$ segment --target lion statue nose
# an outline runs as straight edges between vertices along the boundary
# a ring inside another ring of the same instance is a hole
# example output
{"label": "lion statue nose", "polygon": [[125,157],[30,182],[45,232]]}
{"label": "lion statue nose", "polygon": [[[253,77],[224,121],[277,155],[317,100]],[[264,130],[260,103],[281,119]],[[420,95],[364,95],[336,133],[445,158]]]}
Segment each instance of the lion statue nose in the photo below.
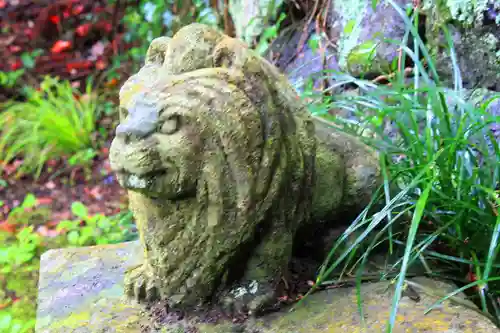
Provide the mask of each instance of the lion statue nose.
{"label": "lion statue nose", "polygon": [[128,110],[129,114],[125,120],[116,127],[116,136],[121,139],[123,139],[128,142],[131,141],[136,141],[145,138],[156,131],[159,117],[159,111],[157,107],[154,103],[149,103],[146,98],[144,102],[143,100],[137,102],[133,107]]}
{"label": "lion statue nose", "polygon": [[124,140],[127,142],[132,142],[137,141],[146,137],[154,132],[154,127],[152,128],[149,126],[139,126],[136,124],[131,124],[128,122],[123,124],[118,125],[116,129],[116,136],[120,139]]}

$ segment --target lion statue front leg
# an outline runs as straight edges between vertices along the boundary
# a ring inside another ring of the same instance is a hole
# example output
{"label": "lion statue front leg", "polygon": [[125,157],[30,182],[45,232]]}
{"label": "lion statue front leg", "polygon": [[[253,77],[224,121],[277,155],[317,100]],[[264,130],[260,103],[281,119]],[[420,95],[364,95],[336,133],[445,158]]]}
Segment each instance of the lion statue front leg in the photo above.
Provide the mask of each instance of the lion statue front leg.
{"label": "lion statue front leg", "polygon": [[124,294],[140,303],[144,302],[149,303],[158,300],[160,297],[160,292],[159,288],[160,286],[151,269],[147,264],[142,264],[128,270],[125,275],[124,286]]}
{"label": "lion statue front leg", "polygon": [[277,228],[267,235],[254,251],[252,256],[247,263],[244,275],[241,279],[220,297],[220,301],[224,311],[232,315],[244,314],[253,315],[258,315],[267,311],[279,308],[277,289],[277,285],[286,274],[292,250],[292,246],[293,236],[289,231]]}

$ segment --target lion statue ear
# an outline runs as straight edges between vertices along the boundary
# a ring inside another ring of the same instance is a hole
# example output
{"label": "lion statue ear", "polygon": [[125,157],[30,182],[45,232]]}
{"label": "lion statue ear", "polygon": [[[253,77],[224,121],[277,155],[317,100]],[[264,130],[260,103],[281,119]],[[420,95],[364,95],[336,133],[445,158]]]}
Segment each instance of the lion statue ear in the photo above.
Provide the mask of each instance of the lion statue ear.
{"label": "lion statue ear", "polygon": [[153,39],[147,51],[146,56],[145,63],[146,65],[153,64],[161,66],[164,63],[165,57],[171,38],[167,37],[160,37]]}
{"label": "lion statue ear", "polygon": [[248,47],[245,43],[235,38],[227,37],[217,44],[214,49],[212,54],[213,58],[213,67],[232,68],[236,68],[240,69],[245,67],[245,65],[252,56]]}

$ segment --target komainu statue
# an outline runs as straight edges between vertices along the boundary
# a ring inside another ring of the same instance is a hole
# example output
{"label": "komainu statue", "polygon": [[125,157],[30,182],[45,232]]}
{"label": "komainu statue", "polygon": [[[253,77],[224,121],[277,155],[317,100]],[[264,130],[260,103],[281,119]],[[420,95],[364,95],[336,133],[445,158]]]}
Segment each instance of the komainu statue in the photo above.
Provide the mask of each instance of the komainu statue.
{"label": "komainu statue", "polygon": [[120,92],[120,120],[110,151],[110,162],[120,184],[128,190],[130,207],[135,217],[144,251],[145,262],[126,273],[125,293],[139,301],[167,300],[170,305],[188,308],[211,302],[233,311],[255,314],[262,312],[276,301],[276,286],[285,274],[296,243],[305,241],[320,244],[321,237],[331,226],[346,222],[341,220],[344,213],[360,212],[380,183],[378,160],[375,153],[355,139],[329,127],[310,115],[286,78],[271,64],[239,41],[202,24],[192,24],[181,29],[171,38],[163,37],[155,39],[150,45],[144,66],[126,81]]}

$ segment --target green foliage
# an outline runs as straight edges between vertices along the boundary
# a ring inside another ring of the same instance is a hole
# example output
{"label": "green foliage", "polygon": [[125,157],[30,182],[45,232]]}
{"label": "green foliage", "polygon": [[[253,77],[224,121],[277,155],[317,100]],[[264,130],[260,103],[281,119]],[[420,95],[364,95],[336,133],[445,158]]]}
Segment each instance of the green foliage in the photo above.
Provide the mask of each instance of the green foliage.
{"label": "green foliage", "polygon": [[30,89],[27,102],[11,103],[5,111],[0,114],[0,127],[1,131],[0,144],[0,160],[4,165],[19,157],[23,159],[22,165],[18,170],[18,174],[33,173],[38,177],[46,161],[65,155],[73,156],[94,147],[93,134],[96,128],[96,122],[99,116],[98,99],[93,95],[90,81],[87,85],[85,94],[81,94],[66,81],[62,82],[55,78],[45,77],[39,90]]}
{"label": "green foliage", "polygon": [[[132,216],[130,212],[124,212],[114,216],[108,217],[101,214],[90,216],[87,209],[82,203],[74,202],[71,209],[76,218],[71,221],[63,221],[57,229],[69,229],[67,233],[62,232],[59,236],[48,238],[43,236],[38,233],[33,223],[32,215],[45,216],[45,220],[37,224],[45,222],[48,218],[44,210],[36,206],[36,197],[32,194],[28,194],[21,205],[11,210],[6,222],[15,226],[19,229],[12,233],[0,230],[0,332],[34,332],[39,261],[40,255],[48,249],[69,246],[78,246],[114,243],[132,240],[138,238],[133,226]],[[11,298],[14,293],[15,299]]]}
{"label": "green foliage", "polygon": [[136,234],[131,230],[133,229],[131,213],[112,217],[108,217],[102,214],[89,215],[86,206],[79,202],[74,202],[71,207],[73,215],[77,218],[73,220],[67,220],[61,221],[58,225],[57,230],[67,230],[67,242],[73,246],[86,246],[100,244],[106,244],[117,243],[131,240],[136,238]]}
{"label": "green foliage", "polygon": [[[362,212],[335,244],[319,272],[316,285],[332,282],[327,279],[341,281],[346,273],[357,274],[359,283],[369,255],[380,249],[388,254],[388,263],[380,279],[393,279],[396,289],[391,316],[388,323],[388,332],[392,332],[402,291],[406,283],[406,274],[409,268],[419,265],[431,276],[453,276],[456,283],[466,286],[444,297],[441,301],[473,286],[479,287],[477,294],[483,314],[499,323],[499,314],[488,309],[498,309],[496,296],[500,291],[500,268],[497,257],[500,246],[500,217],[498,213],[500,205],[500,146],[487,127],[494,123],[499,123],[500,119],[487,112],[488,107],[498,96],[477,104],[467,100],[460,79],[460,72],[454,52],[450,51],[450,59],[455,75],[455,89],[447,89],[442,86],[433,61],[410,19],[389,0],[397,8],[407,25],[406,39],[410,36],[414,39],[417,50],[402,46],[404,53],[414,61],[414,82],[406,80],[402,72],[396,72],[390,86],[383,86],[337,73],[327,72],[339,85],[353,83],[359,86],[360,95],[338,95],[329,99],[317,98],[318,103],[312,109],[314,113],[327,115],[328,109],[342,110],[355,117],[327,117],[347,132],[355,134],[379,151],[384,180],[383,186],[373,199],[373,203]],[[464,278],[469,273],[475,273],[477,280],[471,281]],[[451,50],[453,46],[448,31],[444,30]],[[341,274],[333,276],[334,269],[343,266]],[[424,66],[419,54],[423,56],[428,67]]]}
{"label": "green foliage", "polygon": [[[39,257],[47,248],[59,246],[56,239],[44,241],[42,236],[34,231],[34,226],[27,224],[32,222],[31,217],[36,215],[45,216],[46,212],[42,209],[35,207],[36,199],[34,195],[28,194],[21,205],[12,209],[5,223],[10,223],[19,228],[19,232],[11,233],[0,230],[0,332],[34,332],[36,309],[35,309],[38,277]],[[9,295],[15,293],[15,300]]]}
{"label": "green foliage", "polygon": [[24,74],[25,70],[24,69],[20,69],[15,71],[5,72],[0,71],[0,86],[3,86],[9,88],[13,88],[16,84],[19,78]]}
{"label": "green foliage", "polygon": [[[125,40],[130,43],[134,43],[134,47],[129,50],[127,54],[115,57],[110,72],[110,76],[114,75],[115,70],[120,68],[122,62],[131,59],[135,64],[137,70],[143,60],[151,41],[155,38],[163,36],[171,36],[181,27],[194,22],[202,23],[213,26],[218,26],[220,22],[219,15],[212,9],[207,1],[197,0],[186,2],[179,0],[139,0],[137,6],[128,6],[126,13],[123,18],[123,24],[127,27],[127,31],[125,35]],[[177,8],[177,15],[172,11],[173,7]]]}
{"label": "green foliage", "polygon": [[36,197],[32,193],[28,193],[23,200],[22,204],[12,209],[7,217],[6,222],[17,226],[32,225],[36,225],[43,224],[48,218],[50,214],[50,210],[45,207],[35,207],[36,203]]}
{"label": "green foliage", "polygon": [[[23,319],[16,318],[15,314],[6,311],[4,312],[0,312],[0,332],[11,333],[23,333],[34,332],[36,320],[33,318],[28,321],[24,321]],[[22,311],[23,309],[22,307],[27,305],[20,302],[16,302],[13,306],[16,312]]]}
{"label": "green foliage", "polygon": [[282,13],[281,13],[276,23],[272,25],[268,26],[265,27],[257,45],[255,48],[258,53],[262,55],[264,55],[268,49],[270,44],[278,35],[278,31],[280,26],[282,22],[286,17],[286,14]]}
{"label": "green foliage", "polygon": [[36,256],[38,248],[41,243],[41,237],[37,234],[33,232],[33,226],[28,226],[30,227],[23,228],[20,232],[16,234],[16,241],[6,248],[0,248],[0,273],[3,274],[9,273],[30,262]]}
{"label": "green foliage", "polygon": [[21,54],[21,60],[25,68],[31,69],[35,67],[36,58],[40,55],[44,53],[42,49],[38,49],[31,52],[25,52]]}
{"label": "green foliage", "polygon": [[377,47],[377,42],[376,44],[373,40],[369,40],[361,44],[355,46],[349,53],[347,57],[347,63],[351,66],[356,65],[360,65],[362,68],[362,72],[367,72],[371,66],[373,60],[375,59]]}

